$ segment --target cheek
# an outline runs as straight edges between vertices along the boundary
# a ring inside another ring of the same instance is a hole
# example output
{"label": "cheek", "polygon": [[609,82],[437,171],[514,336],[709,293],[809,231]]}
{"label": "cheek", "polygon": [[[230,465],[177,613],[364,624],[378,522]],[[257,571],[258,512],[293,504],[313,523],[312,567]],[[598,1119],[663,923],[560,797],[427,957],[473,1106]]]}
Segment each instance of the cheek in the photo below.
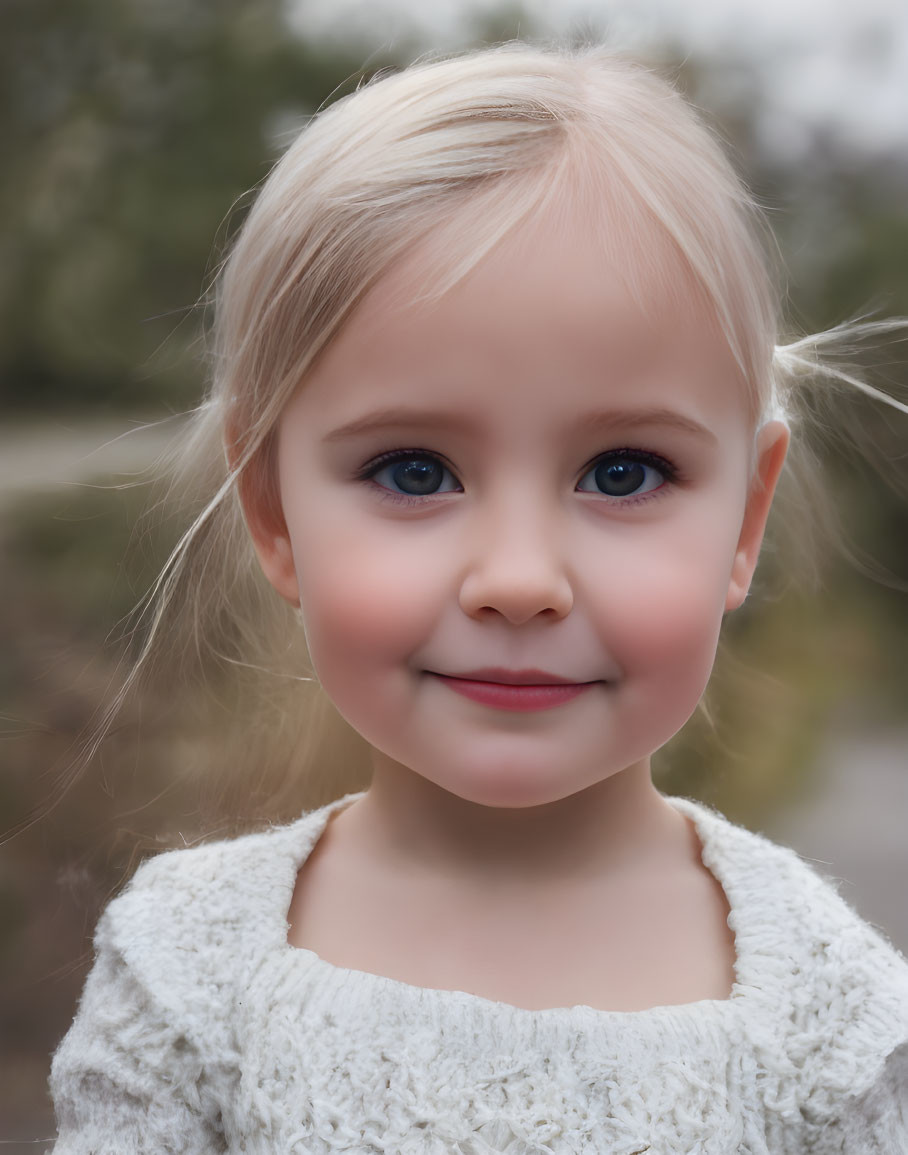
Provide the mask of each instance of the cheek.
{"label": "cheek", "polygon": [[725,582],[718,577],[720,570],[677,561],[633,584],[622,604],[620,616],[605,622],[602,637],[622,672],[616,702],[621,702],[628,748],[635,757],[651,753],[669,741],[689,720],[701,700],[712,672],[721,624],[730,563],[725,564]]}
{"label": "cheek", "polygon": [[670,587],[662,587],[647,599],[645,590],[641,591],[636,607],[628,611],[627,624],[634,627],[632,637],[625,631],[632,662],[648,669],[657,677],[676,677],[687,670],[693,678],[707,677],[714,657],[720,629],[724,604],[724,588],[708,587],[679,573]]}
{"label": "cheek", "polygon": [[629,674],[634,672],[660,684],[669,696],[699,699],[711,671],[723,616],[734,551],[734,541],[685,534],[663,542],[648,557],[640,557],[628,573],[623,596],[611,608],[605,600],[604,629],[611,633],[617,661]]}
{"label": "cheek", "polygon": [[300,590],[301,614],[312,660],[324,683],[329,671],[363,669],[400,658],[420,643],[431,624],[435,584],[404,550],[396,550],[385,536],[379,545],[367,533],[354,536],[332,533],[327,526],[322,533],[301,533],[293,548]]}

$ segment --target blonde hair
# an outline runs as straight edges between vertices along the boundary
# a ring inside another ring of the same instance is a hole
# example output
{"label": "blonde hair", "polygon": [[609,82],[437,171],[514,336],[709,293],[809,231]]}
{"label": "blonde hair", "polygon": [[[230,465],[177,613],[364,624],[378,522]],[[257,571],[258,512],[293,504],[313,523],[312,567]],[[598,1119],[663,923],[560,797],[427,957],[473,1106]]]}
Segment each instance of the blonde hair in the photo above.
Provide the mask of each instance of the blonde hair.
{"label": "blonde hair", "polygon": [[[275,647],[287,649],[289,611],[262,581],[242,517],[241,486],[273,486],[273,433],[288,399],[305,383],[307,371],[367,293],[405,254],[443,226],[460,228],[457,258],[438,270],[425,293],[440,293],[467,273],[499,240],[542,209],[580,197],[603,206],[596,241],[607,255],[619,232],[639,248],[644,264],[626,273],[635,289],[649,276],[668,278],[682,266],[708,302],[738,364],[755,428],[772,417],[792,418],[792,385],[823,370],[820,354],[841,332],[779,344],[779,295],[770,272],[765,221],[710,128],[674,88],[648,68],[598,47],[572,50],[510,45],[424,62],[372,81],[315,115],[266,179],[217,279],[212,384],[177,455],[175,491],[191,485],[201,505],[145,602],[144,642],[137,663],[87,745],[86,759],[93,753],[139,672],[149,664],[169,621],[200,653],[213,633],[227,661],[276,671]],[[826,368],[827,375],[887,400],[847,369]],[[301,680],[299,651],[295,651],[286,671]],[[872,324],[848,329],[849,338],[886,327]],[[335,778],[331,797],[350,784]]]}

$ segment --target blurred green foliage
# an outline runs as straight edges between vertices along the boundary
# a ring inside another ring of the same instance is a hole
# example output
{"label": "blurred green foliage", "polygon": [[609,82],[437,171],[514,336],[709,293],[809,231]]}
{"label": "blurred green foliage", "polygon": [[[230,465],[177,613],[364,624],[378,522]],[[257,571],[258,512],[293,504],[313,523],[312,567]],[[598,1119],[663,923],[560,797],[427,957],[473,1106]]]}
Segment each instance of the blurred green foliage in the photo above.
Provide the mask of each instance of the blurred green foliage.
{"label": "blurred green foliage", "polygon": [[264,178],[286,133],[334,92],[358,80],[364,61],[361,52],[312,46],[288,34],[278,0],[158,0],[4,0],[0,33],[0,283],[0,406],[35,409],[54,403],[76,408],[107,403],[119,408],[171,403],[183,407],[198,391],[198,366],[182,355],[199,333],[193,309],[205,290],[213,238],[236,224],[245,192]]}

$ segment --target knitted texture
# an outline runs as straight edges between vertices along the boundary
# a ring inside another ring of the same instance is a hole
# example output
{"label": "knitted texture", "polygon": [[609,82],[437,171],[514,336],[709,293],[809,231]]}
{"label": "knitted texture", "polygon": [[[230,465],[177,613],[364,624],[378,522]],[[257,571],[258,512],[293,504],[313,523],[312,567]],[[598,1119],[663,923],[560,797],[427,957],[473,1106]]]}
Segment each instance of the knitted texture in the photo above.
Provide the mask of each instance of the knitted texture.
{"label": "knitted texture", "polygon": [[95,933],[96,959],[73,1024],[54,1056],[50,1081],[59,1123],[54,1155],[158,1155],[230,1152],[325,1155],[339,1151],[394,1155],[555,1155],[579,1152],[601,1155],[901,1155],[908,1152],[908,962],[844,902],[833,886],[796,855],[689,799],[668,799],[697,826],[704,863],[724,887],[736,940],[736,981],[729,998],[624,1013],[581,1006],[530,1011],[463,992],[427,989],[334,965],[287,943],[288,911],[297,873],[334,811],[358,796],[350,795],[285,827],[157,856],[143,864],[126,890],[106,908]]}

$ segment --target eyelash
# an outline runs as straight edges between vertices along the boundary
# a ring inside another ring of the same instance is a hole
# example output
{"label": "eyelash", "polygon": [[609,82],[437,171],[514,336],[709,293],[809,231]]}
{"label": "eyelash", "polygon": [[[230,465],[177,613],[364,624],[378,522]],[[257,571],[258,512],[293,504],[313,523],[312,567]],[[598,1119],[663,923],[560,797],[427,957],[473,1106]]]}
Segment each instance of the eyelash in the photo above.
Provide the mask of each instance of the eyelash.
{"label": "eyelash", "polygon": [[[659,471],[664,480],[660,486],[637,495],[631,494],[624,498],[610,497],[606,493],[599,496],[623,506],[636,505],[655,497],[667,486],[677,485],[682,479],[679,470],[665,458],[649,451],[634,448],[622,447],[598,455],[585,466],[580,475],[580,480],[599,464],[610,458],[626,458]],[[393,450],[383,454],[365,464],[355,475],[356,480],[371,483],[379,492],[382,499],[403,506],[423,505],[427,499],[439,494],[421,495],[398,493],[374,482],[373,478],[383,467],[397,462],[417,459],[437,461],[457,480],[453,469],[439,454],[421,449],[414,448]],[[462,492],[462,489],[449,491],[443,492]]]}
{"label": "eyelash", "polygon": [[400,505],[410,506],[424,503],[427,499],[438,495],[432,494],[423,496],[398,493],[372,481],[374,475],[387,465],[416,459],[437,461],[455,477],[454,470],[439,454],[419,449],[401,449],[387,452],[367,463],[355,476],[358,481],[370,481],[379,492],[382,499]]}

